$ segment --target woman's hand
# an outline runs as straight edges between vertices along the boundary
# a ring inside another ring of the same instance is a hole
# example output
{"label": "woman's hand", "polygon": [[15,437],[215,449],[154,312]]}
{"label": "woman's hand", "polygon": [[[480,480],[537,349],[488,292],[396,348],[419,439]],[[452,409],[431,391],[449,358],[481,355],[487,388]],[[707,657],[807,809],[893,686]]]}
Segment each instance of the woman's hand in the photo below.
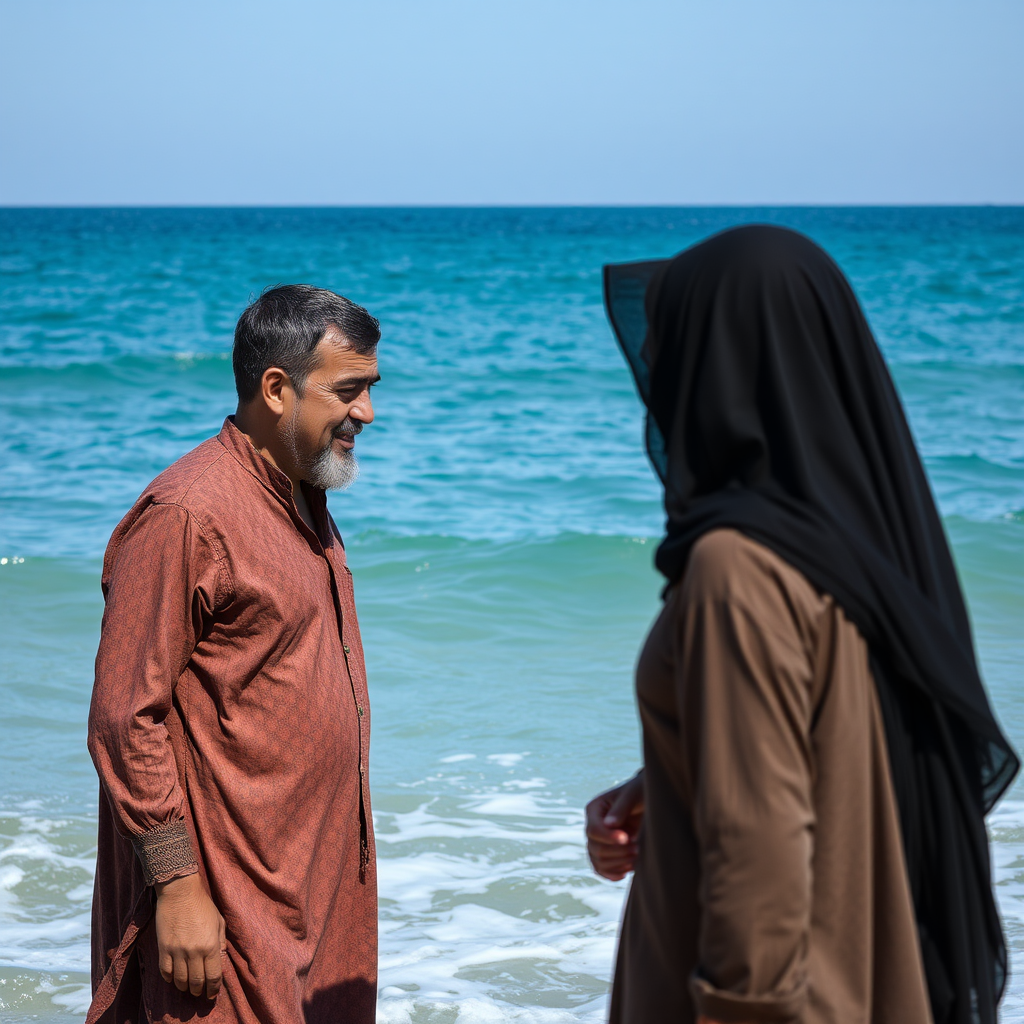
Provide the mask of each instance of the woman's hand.
{"label": "woman's hand", "polygon": [[195,996],[206,995],[208,999],[215,999],[220,989],[222,980],[222,954],[226,947],[225,922],[206,891],[198,872],[156,885],[157,897],[155,920],[160,975],[166,982],[172,983],[182,992],[189,991]]}
{"label": "woman's hand", "polygon": [[588,852],[596,873],[609,880],[619,881],[634,869],[638,850],[637,841],[644,809],[644,791],[643,770],[625,783],[594,798],[586,807],[586,829]]}

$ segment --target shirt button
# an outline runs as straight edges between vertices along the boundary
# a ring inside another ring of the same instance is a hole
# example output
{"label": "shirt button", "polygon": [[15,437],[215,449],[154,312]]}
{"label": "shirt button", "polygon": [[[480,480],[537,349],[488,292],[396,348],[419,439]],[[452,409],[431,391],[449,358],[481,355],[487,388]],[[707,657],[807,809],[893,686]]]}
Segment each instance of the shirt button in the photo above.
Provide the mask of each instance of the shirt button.
{"label": "shirt button", "polygon": [[343,645],[343,649],[346,654],[350,653],[350,649],[349,645],[345,644],[347,645]]}

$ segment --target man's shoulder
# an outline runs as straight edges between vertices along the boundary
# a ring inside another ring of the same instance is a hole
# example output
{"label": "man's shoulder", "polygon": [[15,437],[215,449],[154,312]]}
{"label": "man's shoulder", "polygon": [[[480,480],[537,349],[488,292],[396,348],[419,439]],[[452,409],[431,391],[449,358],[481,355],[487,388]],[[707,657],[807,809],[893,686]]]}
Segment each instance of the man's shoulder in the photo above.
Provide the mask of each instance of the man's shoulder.
{"label": "man's shoulder", "polygon": [[241,468],[216,435],[208,439],[181,457],[154,479],[140,497],[139,501],[148,504],[174,504],[194,513],[203,514],[237,492]]}
{"label": "man's shoulder", "polygon": [[190,519],[218,550],[220,543],[218,537],[224,532],[217,528],[218,511],[236,502],[246,473],[215,435],[181,457],[151,481],[115,528],[107,547],[104,571],[105,579],[129,535],[150,534],[179,533]]}
{"label": "man's shoulder", "polygon": [[158,547],[172,536],[184,537],[184,524],[191,519],[203,527],[208,519],[208,504],[203,494],[224,470],[220,468],[228,454],[217,438],[213,436],[180,458],[155,478],[144,490],[113,531],[104,557],[103,584],[105,589],[126,542],[134,536],[136,543]]}

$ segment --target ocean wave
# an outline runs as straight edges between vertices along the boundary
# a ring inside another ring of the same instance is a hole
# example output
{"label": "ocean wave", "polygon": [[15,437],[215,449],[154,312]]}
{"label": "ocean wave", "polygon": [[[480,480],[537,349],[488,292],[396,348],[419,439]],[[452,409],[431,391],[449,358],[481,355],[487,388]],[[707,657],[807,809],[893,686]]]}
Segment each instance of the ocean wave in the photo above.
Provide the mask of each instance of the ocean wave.
{"label": "ocean wave", "polygon": [[[591,872],[584,849],[581,810],[554,792],[546,779],[525,772],[526,753],[494,753],[479,758],[487,781],[468,781],[464,772],[469,755],[425,777],[407,780],[406,789],[415,792],[421,785],[452,790],[450,796],[428,796],[407,810],[379,810],[375,816],[380,894],[380,1020],[386,1024],[433,1018],[425,1015],[448,1012],[467,1022],[510,1020],[548,1024],[598,1021],[605,1014],[607,986],[625,885],[600,881]],[[0,1007],[29,1012],[82,1014],[88,1002],[89,912],[94,850],[72,847],[82,822],[7,811],[0,820]]]}
{"label": "ocean wave", "polygon": [[[378,814],[381,940],[379,1021],[389,1024],[431,1018],[446,1010],[465,1022],[516,1021],[558,1024],[604,1020],[615,935],[627,886],[600,881],[589,867],[584,848],[582,811],[550,792],[546,779],[511,779],[459,797],[452,805],[429,799],[409,811]],[[451,775],[449,782],[458,788],[462,777]],[[423,782],[438,783],[443,773]]]}
{"label": "ocean wave", "polygon": [[1007,991],[1001,1006],[1001,1018],[1005,1021],[1024,1021],[1024,971],[1014,969],[1024,948],[1024,799],[1012,796],[1001,802],[987,820],[992,843],[993,875],[1000,912],[1011,952],[1011,968]]}
{"label": "ocean wave", "polygon": [[39,386],[48,390],[81,388],[107,390],[112,383],[127,385],[135,389],[157,386],[172,387],[183,378],[193,385],[197,380],[221,387],[227,399],[234,390],[230,350],[215,352],[159,348],[142,354],[97,354],[96,358],[81,359],[81,353],[71,353],[65,359],[53,353],[42,357],[35,349],[20,359],[8,353],[0,358],[5,385],[18,385],[21,389]]}
{"label": "ocean wave", "polygon": [[77,817],[48,817],[42,801],[31,801],[32,806],[0,811],[0,1009],[21,1019],[48,1019],[56,1013],[83,1016],[90,998],[89,973],[92,882],[95,859],[95,822]]}

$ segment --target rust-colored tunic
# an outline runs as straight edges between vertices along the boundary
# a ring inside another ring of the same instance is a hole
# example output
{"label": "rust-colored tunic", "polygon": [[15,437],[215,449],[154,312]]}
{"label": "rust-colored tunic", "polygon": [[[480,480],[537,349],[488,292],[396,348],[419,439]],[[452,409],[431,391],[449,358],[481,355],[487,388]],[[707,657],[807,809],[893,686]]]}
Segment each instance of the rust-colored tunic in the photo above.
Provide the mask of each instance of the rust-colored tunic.
{"label": "rust-colored tunic", "polygon": [[821,1024],[928,1024],[931,1020],[878,702],[863,639],[835,602],[769,550],[733,530],[716,530],[695,544],[684,578],[670,591],[638,663],[637,688],[644,740],[645,811],[638,861],[622,926],[611,1012],[612,1024],[686,1024],[701,1015],[720,1022],[776,1021]]}
{"label": "rust-colored tunic", "polygon": [[[93,921],[93,1003],[88,1020],[282,1024],[372,1024],[376,1000],[377,904],[372,828],[367,776],[369,721],[366,681],[350,571],[323,493],[305,489],[318,529],[311,532],[296,511],[288,478],[262,458],[229,419],[221,431],[157,477],[117,528],[106,552],[103,576],[105,607],[89,727],[89,745],[102,785]],[[179,992],[158,975],[151,884],[199,870],[227,924],[223,988],[215,1003]]]}

